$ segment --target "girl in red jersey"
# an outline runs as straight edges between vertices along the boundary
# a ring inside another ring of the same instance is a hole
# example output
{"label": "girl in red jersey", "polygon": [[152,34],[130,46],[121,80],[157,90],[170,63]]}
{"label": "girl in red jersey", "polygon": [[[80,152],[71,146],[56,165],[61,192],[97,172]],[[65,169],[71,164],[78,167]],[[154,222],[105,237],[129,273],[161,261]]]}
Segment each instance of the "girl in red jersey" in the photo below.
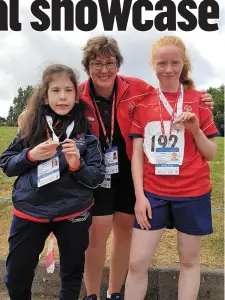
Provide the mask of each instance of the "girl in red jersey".
{"label": "girl in red jersey", "polygon": [[210,174],[208,161],[213,159],[216,152],[216,143],[215,138],[219,133],[213,121],[213,114],[201,101],[201,93],[194,89],[194,82],[187,76],[190,69],[190,61],[187,56],[185,45],[179,37],[169,36],[160,39],[153,45],[151,61],[159,81],[159,90],[149,93],[143,101],[137,105],[135,114],[130,133],[133,138],[132,173],[135,188],[136,200],[135,211],[136,219],[133,232],[128,276],[126,281],[125,300],[139,300],[144,299],[146,293],[148,280],[148,270],[151,265],[154,254],[165,228],[173,225],[177,230],[178,251],[180,263],[180,272],[178,288],[178,300],[196,300],[200,283],[200,245],[201,235],[212,234],[212,223],[210,199],[211,195]]}

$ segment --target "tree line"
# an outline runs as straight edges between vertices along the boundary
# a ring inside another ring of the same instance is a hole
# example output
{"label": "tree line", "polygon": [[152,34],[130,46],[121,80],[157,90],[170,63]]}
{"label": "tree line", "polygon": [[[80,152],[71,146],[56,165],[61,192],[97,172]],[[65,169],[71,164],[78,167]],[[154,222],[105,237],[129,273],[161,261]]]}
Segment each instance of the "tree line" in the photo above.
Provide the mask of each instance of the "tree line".
{"label": "tree line", "polygon": [[[10,106],[7,118],[0,117],[0,125],[15,126],[17,126],[17,119],[21,112],[25,109],[27,102],[31,95],[33,91],[33,86],[29,85],[24,89],[20,88],[19,87],[17,96],[13,99],[13,104]],[[219,130],[221,135],[224,136],[224,85],[221,85],[221,86],[217,88],[211,87],[206,92],[212,95],[214,102],[214,107],[213,112],[214,116],[214,120],[218,129]]]}

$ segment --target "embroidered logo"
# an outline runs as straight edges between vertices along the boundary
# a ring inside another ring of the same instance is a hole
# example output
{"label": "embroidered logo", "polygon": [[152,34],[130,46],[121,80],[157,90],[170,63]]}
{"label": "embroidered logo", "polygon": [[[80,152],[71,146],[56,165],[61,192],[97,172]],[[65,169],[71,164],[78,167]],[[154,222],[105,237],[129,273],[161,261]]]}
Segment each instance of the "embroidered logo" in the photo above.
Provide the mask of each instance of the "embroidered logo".
{"label": "embroidered logo", "polygon": [[77,144],[84,145],[85,143],[85,138],[83,134],[77,134],[76,138],[73,138],[73,139],[76,143]]}
{"label": "embroidered logo", "polygon": [[67,219],[71,222],[74,223],[86,221],[90,215],[91,214],[87,211],[86,211],[82,213],[78,216],[71,218]]}
{"label": "embroidered logo", "polygon": [[133,119],[134,115],[136,111],[136,103],[134,102],[129,102],[128,105],[128,114],[129,118]]}
{"label": "embroidered logo", "polygon": [[89,116],[88,118],[87,116],[87,120],[90,122],[93,122],[95,119],[93,117]]}
{"label": "embroidered logo", "polygon": [[192,107],[188,105],[185,105],[184,108],[185,111],[188,112],[192,112]]}

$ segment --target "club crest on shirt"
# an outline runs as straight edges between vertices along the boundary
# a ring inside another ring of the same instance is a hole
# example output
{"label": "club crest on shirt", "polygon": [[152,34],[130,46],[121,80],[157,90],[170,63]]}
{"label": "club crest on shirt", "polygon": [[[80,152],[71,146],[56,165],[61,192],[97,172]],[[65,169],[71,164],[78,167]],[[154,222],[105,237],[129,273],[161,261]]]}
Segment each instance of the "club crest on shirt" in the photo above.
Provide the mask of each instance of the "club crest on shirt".
{"label": "club crest on shirt", "polygon": [[75,138],[72,139],[76,142],[77,146],[78,144],[81,145],[85,145],[85,137],[83,133],[80,134],[78,133]]}
{"label": "club crest on shirt", "polygon": [[136,111],[136,103],[134,102],[129,102],[128,105],[128,116],[133,119],[134,115]]}
{"label": "club crest on shirt", "polygon": [[192,112],[192,107],[188,105],[185,105],[184,108],[185,111],[188,112]]}
{"label": "club crest on shirt", "polygon": [[93,122],[95,119],[93,117],[89,116],[88,115],[87,119],[89,122]]}

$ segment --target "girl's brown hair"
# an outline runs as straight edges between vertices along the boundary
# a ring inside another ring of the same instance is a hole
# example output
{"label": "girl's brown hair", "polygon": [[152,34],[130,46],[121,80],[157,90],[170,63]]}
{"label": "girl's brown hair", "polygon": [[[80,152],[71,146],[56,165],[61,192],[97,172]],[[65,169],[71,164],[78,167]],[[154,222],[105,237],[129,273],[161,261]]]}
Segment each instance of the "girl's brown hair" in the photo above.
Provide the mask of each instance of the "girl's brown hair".
{"label": "girl's brown hair", "polygon": [[98,56],[103,57],[108,57],[112,56],[116,57],[118,68],[122,65],[124,59],[119,49],[118,44],[116,40],[110,37],[104,36],[97,36],[89,39],[83,49],[83,56],[82,63],[87,74],[89,75],[89,66],[90,60],[94,59]]}
{"label": "girl's brown hair", "polygon": [[195,88],[194,81],[189,77],[189,73],[191,70],[191,63],[189,58],[187,54],[187,51],[185,45],[181,39],[179,37],[175,36],[165,36],[160,39],[153,44],[151,55],[151,63],[154,67],[155,61],[155,57],[158,47],[168,45],[174,45],[180,48],[184,61],[184,66],[180,77],[180,81],[184,86],[184,88],[189,89],[193,89]]}
{"label": "girl's brown hair", "polygon": [[55,75],[66,74],[74,85],[76,96],[75,105],[70,115],[77,120],[76,125],[78,131],[82,129],[85,130],[86,126],[86,120],[84,116],[84,105],[78,101],[78,76],[76,72],[71,68],[65,65],[59,64],[54,64],[47,67],[44,71],[42,77],[41,83],[38,88],[34,89],[33,93],[31,97],[27,103],[27,108],[23,115],[21,127],[21,133],[24,139],[26,145],[34,146],[40,143],[41,138],[45,137],[46,133],[47,123],[45,117],[48,113],[50,109],[49,105],[45,105],[45,100],[48,92],[49,84]]}

